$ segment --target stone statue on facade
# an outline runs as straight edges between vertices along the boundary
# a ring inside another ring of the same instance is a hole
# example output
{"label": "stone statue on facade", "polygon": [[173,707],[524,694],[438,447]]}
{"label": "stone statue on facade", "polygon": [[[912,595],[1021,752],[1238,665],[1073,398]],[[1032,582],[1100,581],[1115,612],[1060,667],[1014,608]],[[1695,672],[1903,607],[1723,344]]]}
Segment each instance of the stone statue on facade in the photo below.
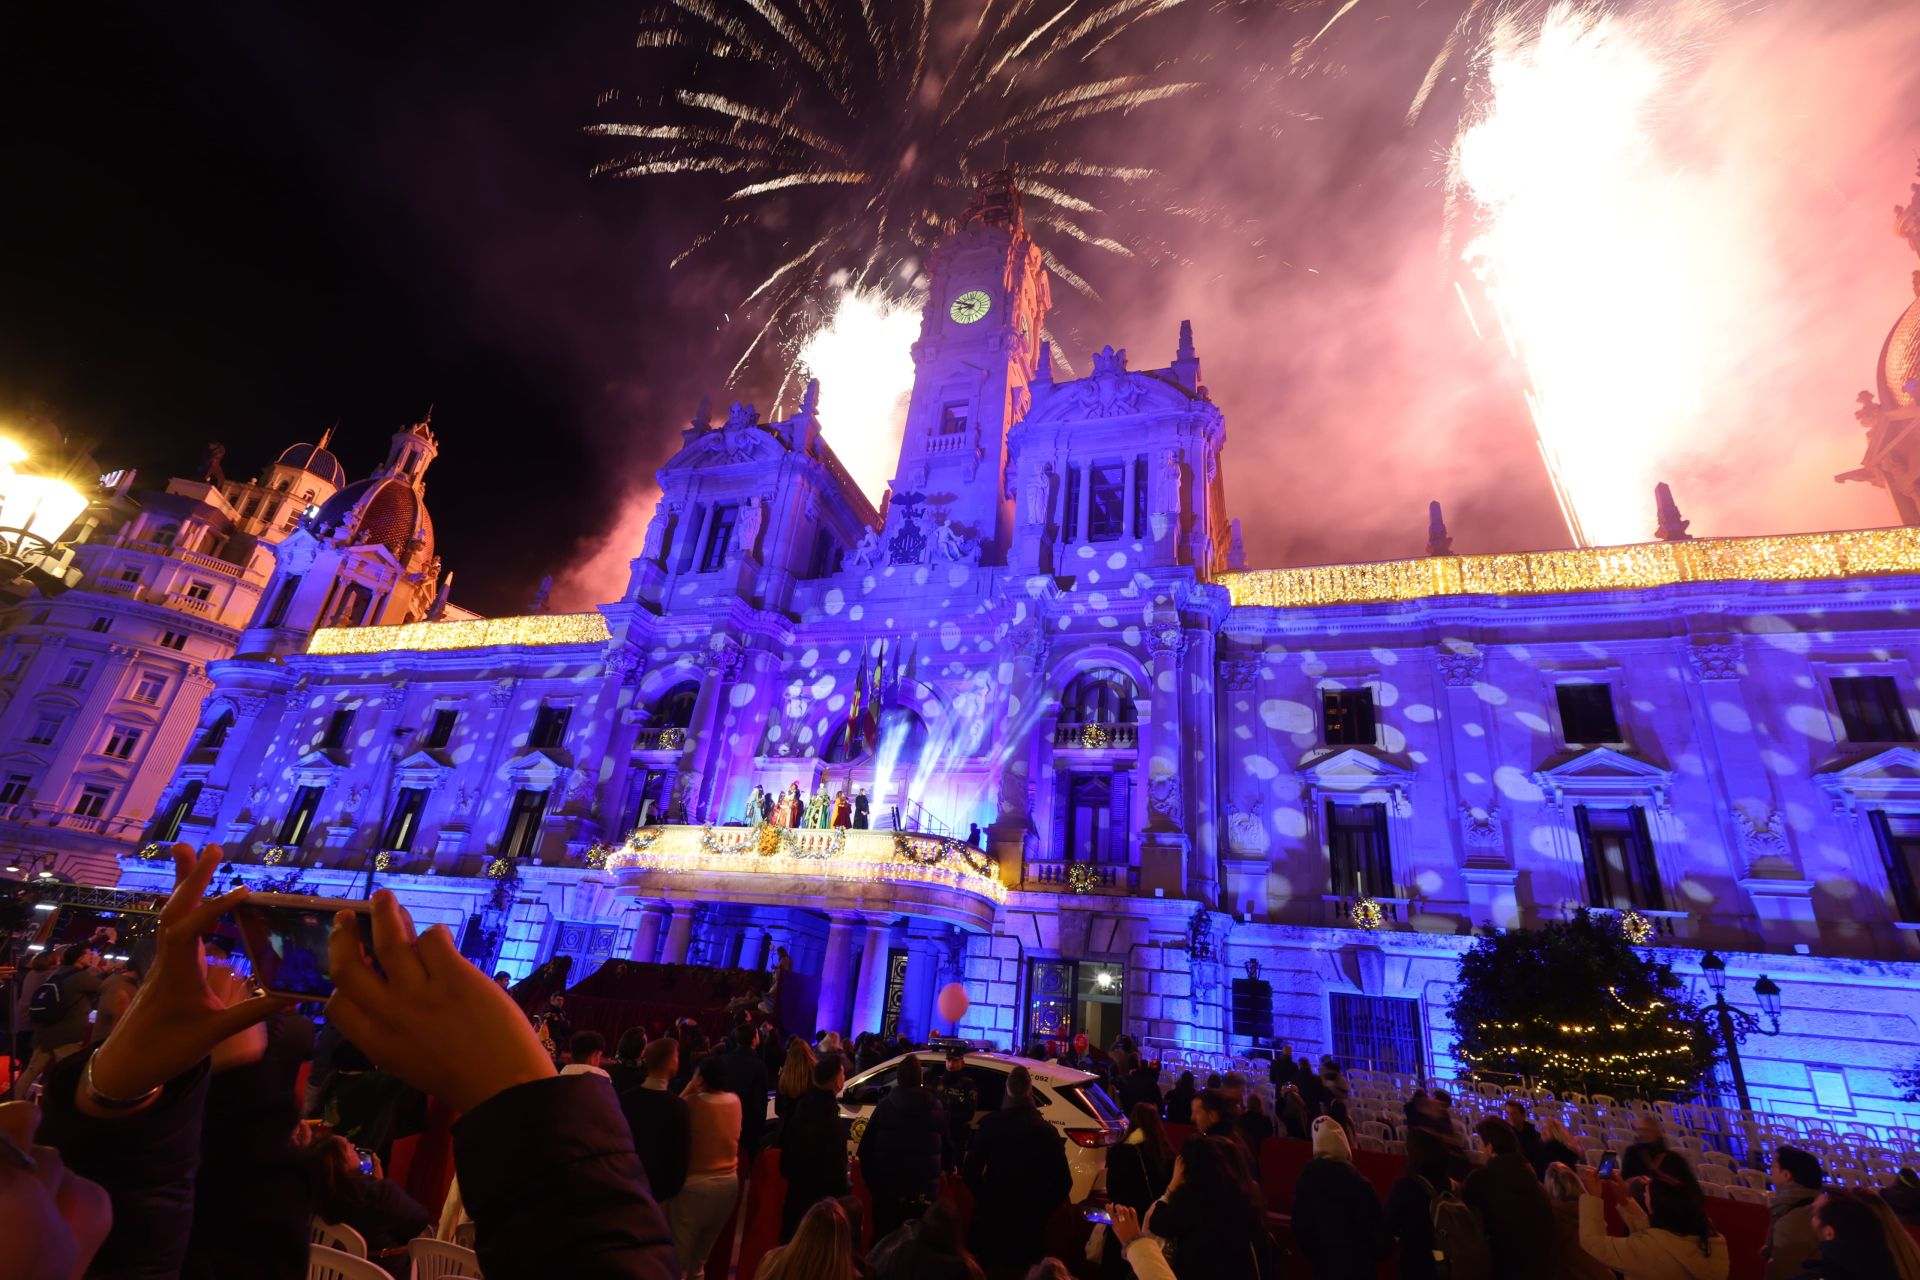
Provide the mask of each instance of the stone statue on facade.
{"label": "stone statue on facade", "polygon": [[868,568],[877,567],[881,554],[881,543],[879,531],[869,527],[864,529],[860,539],[848,554],[848,562],[855,566]]}
{"label": "stone statue on facade", "polygon": [[1028,525],[1036,527],[1044,526],[1050,514],[1053,485],[1055,474],[1051,463],[1044,463],[1032,474],[1028,485],[1027,508]]}
{"label": "stone statue on facade", "polygon": [[664,550],[666,534],[671,517],[664,501],[657,504],[653,515],[648,522],[640,558],[652,563],[659,563]]}
{"label": "stone statue on facade", "polygon": [[[1911,185],[1911,202],[1904,206],[1894,205],[1894,233],[1905,241],[1916,255],[1920,255],[1920,181]],[[1920,176],[1920,166],[1917,166],[1917,176]]]}
{"label": "stone statue on facade", "polygon": [[534,596],[528,607],[529,614],[543,614],[549,611],[549,601],[554,582],[553,575],[546,575],[541,579]]}
{"label": "stone statue on facade", "polygon": [[734,429],[754,426],[758,424],[759,414],[756,407],[735,401],[730,407],[724,429]]}
{"label": "stone statue on facade", "polygon": [[1659,540],[1672,542],[1690,540],[1691,536],[1687,531],[1691,521],[1683,519],[1668,483],[1657,483],[1655,492],[1657,516],[1656,536]]}
{"label": "stone statue on facade", "polygon": [[1434,500],[1429,503],[1429,526],[1425,554],[1429,556],[1442,556],[1451,555],[1452,540],[1445,524],[1440,501]]}
{"label": "stone statue on facade", "polygon": [[959,533],[950,519],[935,526],[935,536],[938,549],[943,558],[951,562],[977,565],[981,557],[981,550],[977,540]]}
{"label": "stone statue on facade", "polygon": [[766,507],[763,498],[755,497],[748,501],[742,509],[735,533],[737,549],[746,556],[755,558],[761,533],[765,523]]}

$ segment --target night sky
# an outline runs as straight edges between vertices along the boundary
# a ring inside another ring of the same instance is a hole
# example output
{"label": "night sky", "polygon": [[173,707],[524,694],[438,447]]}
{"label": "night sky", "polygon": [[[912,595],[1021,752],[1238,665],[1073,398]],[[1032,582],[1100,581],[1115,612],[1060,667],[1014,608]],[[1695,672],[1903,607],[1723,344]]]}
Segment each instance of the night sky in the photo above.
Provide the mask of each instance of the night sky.
{"label": "night sky", "polygon": [[[592,180],[609,148],[583,135],[602,89],[659,93],[632,39],[643,6],[624,0],[555,4],[9,5],[1,18],[0,413],[37,409],[94,445],[103,467],[136,466],[149,483],[191,467],[208,440],[226,444],[228,474],[252,476],[283,447],[338,423],[334,448],[355,477],[380,461],[388,435],[432,406],[442,450],[427,498],[458,602],[485,614],[513,612],[622,522],[637,530],[652,477],[702,394],[771,403],[778,355],[722,385],[744,339],[727,312],[766,266],[746,246],[669,273],[666,261],[720,211],[725,187],[704,179]],[[1139,368],[1170,360],[1179,319],[1193,319],[1208,382],[1228,415],[1227,488],[1255,565],[1419,555],[1430,497],[1443,499],[1460,552],[1563,545],[1566,538],[1534,450],[1519,375],[1501,347],[1474,334],[1459,305],[1459,236],[1446,197],[1445,158],[1468,98],[1463,61],[1452,64],[1414,125],[1407,105],[1463,6],[1447,0],[1412,7],[1221,0],[1178,9],[1113,48],[1206,86],[1178,103],[1092,121],[1080,142],[1096,160],[1160,166],[1156,187],[1110,212],[1168,252],[1126,262],[1055,243],[1104,295],[1095,303],[1057,285],[1054,329],[1079,368],[1102,342],[1129,347]],[[1754,10],[1708,59],[1699,133],[1725,143],[1730,205],[1779,213],[1753,240],[1790,288],[1731,345],[1738,384],[1709,387],[1696,450],[1677,449],[1670,477],[1698,534],[1884,524],[1885,498],[1829,479],[1860,456],[1850,403],[1907,291],[1907,262],[1884,221],[1911,168],[1911,93],[1920,27],[1896,0],[1849,0],[1818,10]],[[615,596],[623,548],[611,576],[565,606]],[[1595,378],[1623,377],[1596,352]]]}

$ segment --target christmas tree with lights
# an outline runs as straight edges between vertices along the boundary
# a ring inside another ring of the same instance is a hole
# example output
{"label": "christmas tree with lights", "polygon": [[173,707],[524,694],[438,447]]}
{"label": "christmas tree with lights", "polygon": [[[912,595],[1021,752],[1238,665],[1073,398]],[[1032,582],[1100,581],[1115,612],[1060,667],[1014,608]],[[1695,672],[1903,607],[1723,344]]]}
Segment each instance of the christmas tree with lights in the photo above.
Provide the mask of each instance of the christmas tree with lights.
{"label": "christmas tree with lights", "polygon": [[1449,1005],[1457,1037],[1453,1052],[1468,1073],[1492,1082],[1623,1096],[1685,1097],[1709,1086],[1722,1049],[1708,1016],[1668,966],[1639,953],[1617,916],[1579,912],[1569,921],[1483,938],[1462,958],[1460,978]]}

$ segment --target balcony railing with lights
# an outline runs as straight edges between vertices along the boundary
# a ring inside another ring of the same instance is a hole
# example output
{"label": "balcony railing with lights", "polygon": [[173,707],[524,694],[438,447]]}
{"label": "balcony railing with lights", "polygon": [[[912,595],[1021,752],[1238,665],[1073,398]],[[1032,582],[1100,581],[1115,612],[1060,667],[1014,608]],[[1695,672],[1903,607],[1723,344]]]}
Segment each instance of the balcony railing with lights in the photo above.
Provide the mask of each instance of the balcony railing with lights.
{"label": "balcony railing with lights", "polygon": [[716,875],[858,884],[922,885],[953,890],[1001,904],[1007,896],[996,857],[962,841],[916,833],[866,829],[792,829],[763,824],[752,827],[654,826],[638,830],[625,844],[604,853],[604,866],[608,872],[654,872],[701,877],[707,884]]}

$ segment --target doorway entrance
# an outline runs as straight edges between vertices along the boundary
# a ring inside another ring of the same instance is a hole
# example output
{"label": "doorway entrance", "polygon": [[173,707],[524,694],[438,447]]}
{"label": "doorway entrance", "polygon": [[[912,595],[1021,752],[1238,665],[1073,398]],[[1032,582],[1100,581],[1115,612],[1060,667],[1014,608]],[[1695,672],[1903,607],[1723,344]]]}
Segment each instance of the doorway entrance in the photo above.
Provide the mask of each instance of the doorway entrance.
{"label": "doorway entrance", "polygon": [[1027,1043],[1042,1041],[1069,1042],[1078,1034],[1087,1034],[1091,1045],[1105,1048],[1124,1030],[1124,966],[1117,963],[1046,959],[1028,961],[1027,1004],[1024,1022]]}

